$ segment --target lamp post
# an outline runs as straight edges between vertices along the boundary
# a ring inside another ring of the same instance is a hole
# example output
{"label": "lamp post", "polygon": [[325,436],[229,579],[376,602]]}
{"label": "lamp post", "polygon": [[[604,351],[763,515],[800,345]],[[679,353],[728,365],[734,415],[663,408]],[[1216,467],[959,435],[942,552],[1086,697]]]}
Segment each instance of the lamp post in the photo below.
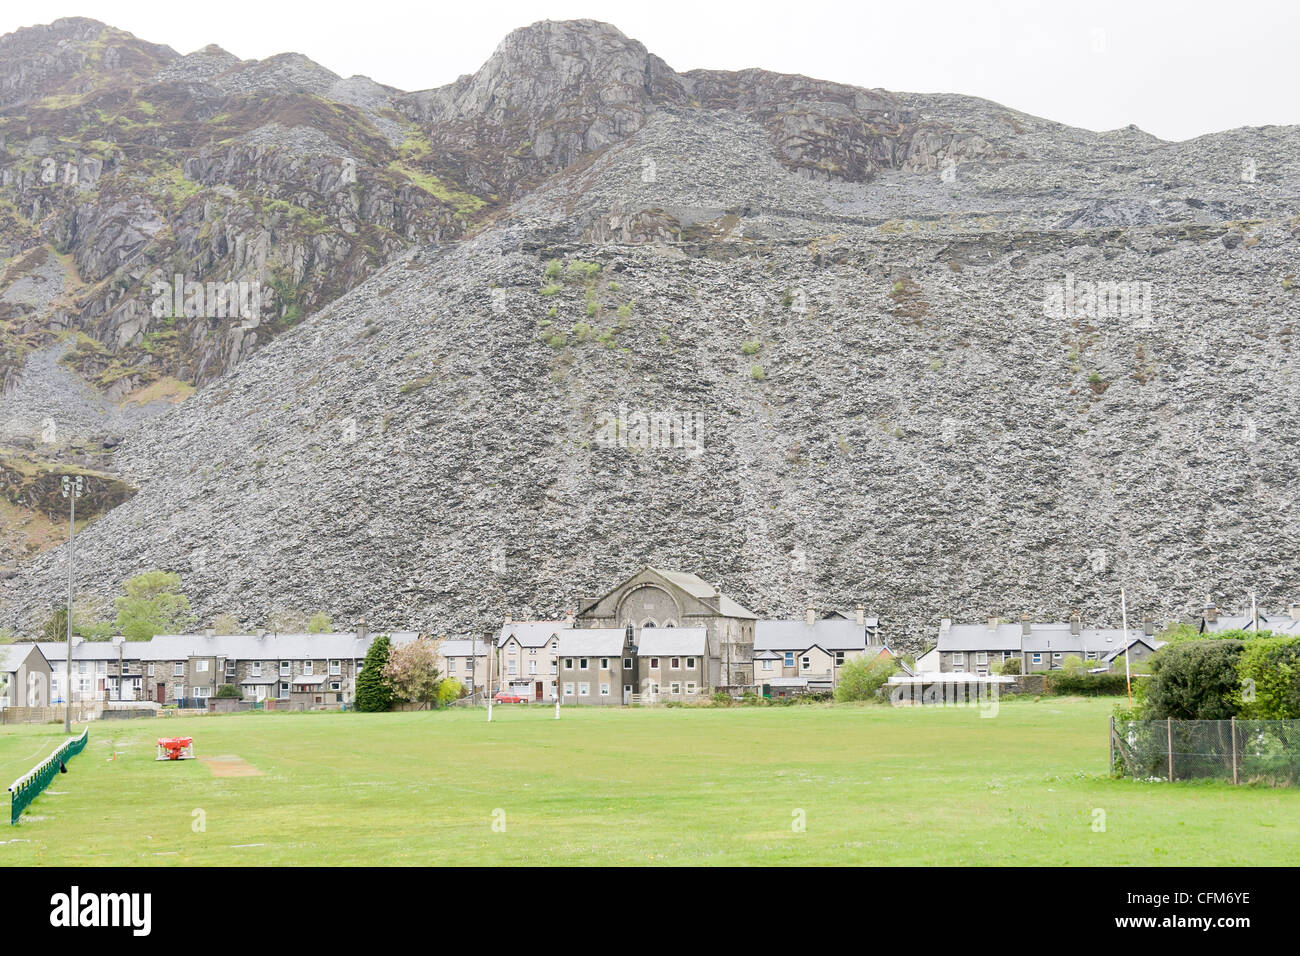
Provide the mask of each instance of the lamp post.
{"label": "lamp post", "polygon": [[73,628],[73,585],[75,542],[75,502],[83,492],[84,480],[82,476],[75,477],[63,476],[61,482],[62,495],[70,501],[69,547],[68,556],[69,571],[68,580],[68,593],[66,610],[67,628],[65,667],[65,733],[71,734],[71,668]]}

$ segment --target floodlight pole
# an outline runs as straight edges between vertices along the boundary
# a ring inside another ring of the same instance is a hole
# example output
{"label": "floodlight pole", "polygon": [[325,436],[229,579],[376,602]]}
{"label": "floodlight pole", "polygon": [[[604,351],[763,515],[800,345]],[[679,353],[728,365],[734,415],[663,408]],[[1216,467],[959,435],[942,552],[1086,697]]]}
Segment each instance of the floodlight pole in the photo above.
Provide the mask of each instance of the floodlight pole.
{"label": "floodlight pole", "polygon": [[1128,701],[1128,709],[1132,711],[1132,697],[1129,649],[1130,644],[1127,626],[1126,593],[1122,586],[1121,591],[1123,637],[1125,644],[1125,655],[1126,686]]}
{"label": "floodlight pole", "polygon": [[71,735],[71,667],[73,632],[73,598],[75,535],[75,502],[83,491],[83,476],[78,476],[74,479],[63,475],[61,482],[62,495],[70,501],[69,547],[68,556],[69,569],[66,614],[67,631],[66,640],[65,673],[65,733]]}

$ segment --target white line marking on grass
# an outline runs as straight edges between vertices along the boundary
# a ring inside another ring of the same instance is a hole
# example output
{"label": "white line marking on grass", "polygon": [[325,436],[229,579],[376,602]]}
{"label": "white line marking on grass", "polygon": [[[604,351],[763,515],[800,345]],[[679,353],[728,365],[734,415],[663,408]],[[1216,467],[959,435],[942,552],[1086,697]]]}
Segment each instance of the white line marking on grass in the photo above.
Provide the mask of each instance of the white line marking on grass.
{"label": "white line marking on grass", "polygon": [[253,843],[255,844],[232,845],[228,848],[246,848],[263,847],[266,845],[263,843]]}

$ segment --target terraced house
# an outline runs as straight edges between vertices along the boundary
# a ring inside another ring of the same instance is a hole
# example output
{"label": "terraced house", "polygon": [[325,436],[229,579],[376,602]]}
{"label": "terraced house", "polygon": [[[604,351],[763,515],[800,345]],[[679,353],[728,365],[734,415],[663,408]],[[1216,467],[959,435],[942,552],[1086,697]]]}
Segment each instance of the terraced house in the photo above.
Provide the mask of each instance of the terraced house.
{"label": "terraced house", "polygon": [[839,670],[846,662],[867,655],[876,656],[892,654],[881,641],[878,618],[867,618],[864,606],[859,605],[853,617],[839,612],[829,612],[820,617],[814,607],[808,607],[803,619],[763,620],[757,622],[755,630],[755,683],[766,697],[831,691],[838,681]]}
{"label": "terraced house", "polygon": [[558,692],[558,659],[560,634],[572,628],[572,621],[513,621],[509,613],[496,637],[497,653],[493,677],[495,688],[534,701],[554,701]]}
{"label": "terraced house", "polygon": [[630,628],[570,628],[559,632],[558,641],[559,680],[562,703],[607,706],[625,705],[631,702],[631,689],[635,683],[635,663]]}
{"label": "terraced house", "polygon": [[1037,673],[1060,669],[1068,657],[1078,657],[1091,669],[1122,667],[1126,647],[1130,664],[1144,660],[1164,643],[1154,638],[1155,624],[1148,616],[1138,628],[1129,629],[1085,627],[1077,613],[1068,622],[1032,622],[1026,615],[1018,622],[1007,623],[991,617],[983,624],[961,625],[946,619],[941,623],[937,645],[932,654],[940,672],[986,675],[1009,660],[1018,659],[1022,673]]}

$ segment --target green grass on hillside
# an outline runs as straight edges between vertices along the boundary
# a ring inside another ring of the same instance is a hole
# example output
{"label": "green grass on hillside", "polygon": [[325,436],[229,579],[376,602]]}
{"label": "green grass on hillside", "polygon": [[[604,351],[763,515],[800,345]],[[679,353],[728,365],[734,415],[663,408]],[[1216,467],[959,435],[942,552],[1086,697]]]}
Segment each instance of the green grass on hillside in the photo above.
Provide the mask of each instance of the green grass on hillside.
{"label": "green grass on hillside", "polygon": [[[94,723],[88,748],[0,839],[0,865],[351,864],[1107,864],[1218,865],[1290,864],[1300,837],[1300,793],[1215,783],[1161,784],[1113,780],[1106,775],[1108,700],[1043,699],[1006,701],[991,720],[974,710],[832,706],[712,709],[568,709],[557,723],[548,707],[499,707],[490,726],[481,711],[384,714],[262,714]],[[0,774],[8,783],[42,757],[61,739],[61,727],[0,727]],[[155,763],[154,739],[176,733],[193,734],[200,757],[241,757],[259,776],[215,776],[216,762]]]}

